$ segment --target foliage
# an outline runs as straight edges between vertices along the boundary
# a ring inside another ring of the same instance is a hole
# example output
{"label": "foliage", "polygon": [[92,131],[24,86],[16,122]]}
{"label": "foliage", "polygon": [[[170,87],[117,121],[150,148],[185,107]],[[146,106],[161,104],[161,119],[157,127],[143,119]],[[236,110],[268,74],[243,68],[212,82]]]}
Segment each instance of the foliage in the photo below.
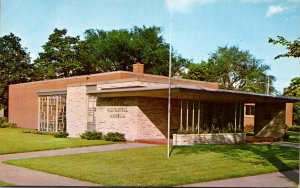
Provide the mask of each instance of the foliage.
{"label": "foliage", "polygon": [[112,142],[101,140],[86,140],[79,138],[54,138],[53,135],[29,134],[23,133],[23,131],[30,129],[14,128],[2,128],[0,131],[0,154],[17,153],[36,151],[48,150],[55,149],[70,148],[87,146],[91,146],[108,144],[112,144]]}
{"label": "foliage", "polygon": [[17,126],[17,124],[16,123],[12,123],[8,122],[6,118],[0,118],[0,128],[9,128],[7,127],[12,128],[16,128]]}
{"label": "foliage", "polygon": [[241,51],[238,46],[226,47],[219,47],[215,52],[211,53],[209,58],[207,62],[203,61],[199,64],[192,64],[190,65],[188,73],[184,75],[184,78],[206,81],[216,82],[220,83],[220,87],[224,89],[245,91],[249,92],[262,93],[266,93],[268,80],[269,79],[270,88],[270,93],[274,93],[275,89],[272,85],[275,80],[275,77],[266,73],[270,68],[269,66],[262,63],[262,60],[257,59],[247,51]]}
{"label": "foliage", "polygon": [[294,125],[290,127],[288,127],[287,131],[289,131],[300,132],[300,126],[298,125]]}
{"label": "foliage", "polygon": [[284,53],[286,54],[281,54],[275,57],[275,59],[281,58],[284,57],[292,57],[299,58],[300,56],[300,38],[298,38],[292,42],[293,41],[287,41],[284,37],[280,36],[277,36],[277,40],[275,39],[269,38],[269,41],[267,42],[274,44],[272,45],[281,44],[283,46],[285,46],[288,52]]}
{"label": "foliage", "polygon": [[290,135],[287,133],[285,133],[282,137],[283,140],[286,141],[288,140]]}
{"label": "foliage", "polygon": [[105,136],[104,134],[104,139],[107,141],[118,142],[122,142],[126,141],[125,136],[124,134],[117,132],[108,132]]}
{"label": "foliage", "polygon": [[287,131],[287,133],[289,136],[288,141],[287,139],[288,142],[297,143],[299,144],[300,142],[300,132],[299,131],[295,132],[297,131]]}
{"label": "foliage", "polygon": [[63,131],[59,131],[61,132],[56,132],[53,136],[56,138],[67,138],[69,134]]}
{"label": "foliage", "polygon": [[30,60],[29,53],[26,52],[26,48],[23,48],[20,43],[21,39],[13,34],[11,33],[0,38],[0,109],[5,108],[5,114],[7,114],[8,100],[8,86],[11,84],[26,82],[30,81],[34,74],[34,70],[32,65],[30,64]]}
{"label": "foliage", "polygon": [[[140,28],[135,26],[133,29],[124,29],[107,31],[90,29],[85,32],[85,40],[81,41],[80,46],[80,61],[84,67],[82,74],[90,74],[100,72],[105,72],[121,70],[127,71],[131,71],[133,63],[141,60],[145,68],[145,72],[158,75],[168,75],[169,51],[169,45],[164,40],[161,34],[161,28],[153,26],[154,27],[146,27],[144,26]],[[185,68],[189,65],[190,61],[173,52],[172,55],[172,75],[181,73],[181,70]]]}
{"label": "foliage", "polygon": [[101,132],[91,131],[87,131],[85,132],[79,136],[83,139],[92,140],[101,140],[102,138],[102,134]]}
{"label": "foliage", "polygon": [[254,136],[254,132],[246,132],[246,136]]}
{"label": "foliage", "polygon": [[21,132],[26,133],[34,134],[45,135],[53,135],[57,133],[55,132],[51,132],[39,131],[35,129],[33,130],[28,129],[30,130],[25,130]]}
{"label": "foliage", "polygon": [[58,30],[60,29],[54,29],[54,32],[50,35],[46,44],[42,46],[44,51],[40,53],[38,57],[34,62],[37,69],[39,70],[38,75],[40,76],[39,79],[51,79],[55,78],[68,77],[76,75],[83,69],[82,64],[78,60],[78,45],[80,40],[79,36],[75,37],[67,36],[67,29]]}
{"label": "foliage", "polygon": [[[285,96],[294,97],[300,98],[300,77],[296,77],[292,79],[290,85],[286,88],[284,90],[284,94]],[[296,102],[298,103],[294,103],[293,108],[293,123],[297,125],[300,125],[300,102]]]}
{"label": "foliage", "polygon": [[[204,129],[200,127],[199,132],[199,134],[211,134],[228,133],[240,133],[243,131],[237,128],[236,131],[231,123],[229,123],[226,127],[222,127],[222,128],[216,126],[216,128],[212,123],[211,127],[207,127]],[[189,129],[185,129],[179,130],[178,129],[177,134],[198,134],[198,131],[196,127],[194,130],[191,128],[187,128]]]}
{"label": "foliage", "polygon": [[198,64],[192,63],[188,68],[188,73],[184,74],[183,77],[183,78],[195,80],[204,81],[210,81],[210,77],[213,72],[212,71],[209,67],[207,63],[204,61],[200,61],[202,62]]}
{"label": "foliage", "polygon": [[239,177],[255,175],[286,170],[295,169],[299,168],[299,150],[294,148],[283,147],[267,144],[205,144],[203,145],[173,147],[170,159],[166,159],[166,146],[160,146],[144,148],[102,152],[48,157],[7,161],[5,163],[15,165],[59,175],[96,183],[106,186],[176,186],[187,184]]}

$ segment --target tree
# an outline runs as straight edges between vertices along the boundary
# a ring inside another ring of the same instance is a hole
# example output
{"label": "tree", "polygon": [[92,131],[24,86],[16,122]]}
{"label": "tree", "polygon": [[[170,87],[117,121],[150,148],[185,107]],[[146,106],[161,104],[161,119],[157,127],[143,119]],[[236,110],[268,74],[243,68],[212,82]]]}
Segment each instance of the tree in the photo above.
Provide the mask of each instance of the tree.
{"label": "tree", "polygon": [[[300,98],[300,77],[296,77],[292,79],[290,85],[286,88],[284,90],[284,94],[285,96],[294,97]],[[300,125],[300,102],[296,102],[298,103],[294,103],[293,114],[293,123],[299,125]]]}
{"label": "tree", "polygon": [[293,41],[287,41],[284,37],[280,36],[277,36],[277,40],[271,38],[270,37],[268,42],[274,44],[274,45],[279,44],[280,44],[287,47],[285,48],[289,51],[287,53],[283,54],[281,54],[275,57],[275,59],[281,58],[284,57],[292,57],[299,58],[300,56],[300,38],[298,38],[292,42]]}
{"label": "tree", "polygon": [[[168,75],[169,51],[169,45],[166,43],[161,35],[161,28],[153,26],[148,28],[144,26],[143,28],[135,27],[129,30],[125,29],[107,31],[90,29],[85,32],[85,39],[80,44],[80,60],[84,68],[82,74],[89,74],[99,72],[103,72],[121,70],[125,70],[129,71],[132,69],[132,65],[138,57],[145,66],[145,72],[160,75]],[[189,65],[190,61],[173,52],[172,57],[173,64],[172,74],[181,73],[181,70]]]}
{"label": "tree", "polygon": [[40,53],[38,57],[35,61],[35,66],[39,71],[40,79],[51,79],[56,78],[67,77],[71,76],[78,75],[83,68],[82,64],[78,60],[78,45],[80,40],[78,35],[75,37],[67,36],[67,30],[65,29],[60,30],[55,28],[53,34],[50,35],[46,44],[42,46],[44,51]]}
{"label": "tree", "polygon": [[220,83],[220,88],[232,90],[236,90],[259,93],[266,93],[267,84],[269,79],[270,89],[270,93],[274,92],[275,90],[272,84],[275,79],[275,77],[271,75],[267,75],[266,71],[271,68],[267,65],[262,64],[262,60],[257,59],[247,51],[241,51],[238,47],[234,46],[230,47],[224,46],[226,47],[219,47],[215,52],[211,53],[209,58],[207,62],[203,61],[201,64],[189,66],[189,71],[184,77],[198,80],[207,81],[211,81]]}
{"label": "tree", "polygon": [[32,64],[30,64],[30,58],[29,54],[24,47],[23,49],[20,43],[21,39],[13,34],[11,33],[0,38],[0,109],[3,108],[5,109],[5,113],[7,116],[8,96],[8,85],[13,84],[31,81],[31,77],[32,77],[34,72]]}
{"label": "tree", "polygon": [[204,61],[200,61],[202,62],[198,64],[192,63],[188,68],[188,73],[185,73],[183,76],[183,78],[195,80],[204,81],[209,81],[214,80],[209,77],[212,75],[212,71],[210,70],[208,64]]}

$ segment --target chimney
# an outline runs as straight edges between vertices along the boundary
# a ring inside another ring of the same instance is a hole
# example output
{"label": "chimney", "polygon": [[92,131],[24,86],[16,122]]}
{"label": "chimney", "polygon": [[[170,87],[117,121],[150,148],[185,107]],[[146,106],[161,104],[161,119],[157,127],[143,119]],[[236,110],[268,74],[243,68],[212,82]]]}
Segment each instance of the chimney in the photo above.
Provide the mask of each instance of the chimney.
{"label": "chimney", "polygon": [[143,74],[144,72],[144,64],[141,63],[141,59],[138,57],[135,62],[135,64],[133,64],[133,72],[135,73],[139,73]]}

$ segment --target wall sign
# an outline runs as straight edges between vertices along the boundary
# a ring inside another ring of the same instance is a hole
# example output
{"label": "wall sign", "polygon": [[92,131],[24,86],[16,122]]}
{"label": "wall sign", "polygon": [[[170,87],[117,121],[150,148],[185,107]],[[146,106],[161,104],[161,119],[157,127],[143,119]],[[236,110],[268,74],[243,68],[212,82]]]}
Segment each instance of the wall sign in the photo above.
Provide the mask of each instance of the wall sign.
{"label": "wall sign", "polygon": [[125,114],[123,114],[128,112],[128,111],[127,107],[109,107],[108,109],[107,107],[107,112],[112,114],[109,115],[110,118],[125,118]]}

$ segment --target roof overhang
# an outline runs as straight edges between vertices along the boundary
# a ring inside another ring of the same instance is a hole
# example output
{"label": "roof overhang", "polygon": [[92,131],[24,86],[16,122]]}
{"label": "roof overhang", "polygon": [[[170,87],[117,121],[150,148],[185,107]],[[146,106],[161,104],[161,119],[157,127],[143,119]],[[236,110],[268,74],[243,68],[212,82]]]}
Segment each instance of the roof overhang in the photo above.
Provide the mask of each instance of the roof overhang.
{"label": "roof overhang", "polygon": [[42,96],[57,95],[67,95],[67,90],[45,90],[41,91],[38,91],[37,94],[38,96]]}
{"label": "roof overhang", "polygon": [[[281,96],[277,96],[244,92],[237,91],[216,89],[217,90],[210,89],[206,89],[199,87],[190,87],[174,85],[171,88],[171,97],[174,99],[195,99],[195,100],[199,99],[207,101],[226,102],[233,102],[256,103],[292,103],[300,101],[300,99],[296,98]],[[103,90],[89,91],[88,94],[93,95],[100,97],[147,97],[168,98],[168,87],[146,87],[144,88],[131,88],[111,89]]]}

